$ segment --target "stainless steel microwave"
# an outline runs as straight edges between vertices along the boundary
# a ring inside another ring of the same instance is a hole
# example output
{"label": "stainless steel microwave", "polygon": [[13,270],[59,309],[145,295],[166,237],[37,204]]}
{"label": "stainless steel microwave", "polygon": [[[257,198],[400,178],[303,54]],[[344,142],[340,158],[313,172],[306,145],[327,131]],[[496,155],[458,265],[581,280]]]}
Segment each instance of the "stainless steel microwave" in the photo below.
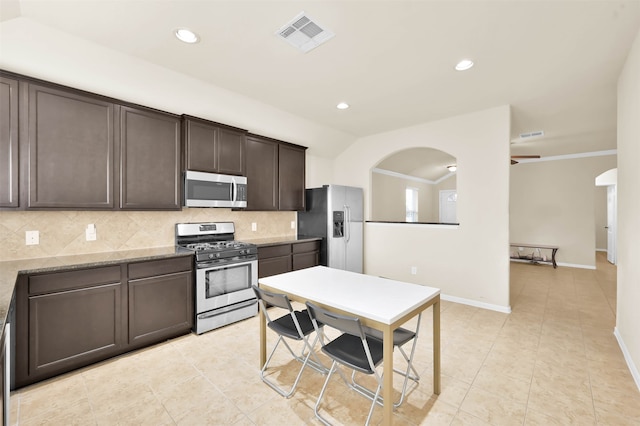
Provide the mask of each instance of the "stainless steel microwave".
{"label": "stainless steel microwave", "polygon": [[184,206],[189,207],[216,207],[245,208],[247,205],[247,177],[217,174],[192,171],[185,171]]}

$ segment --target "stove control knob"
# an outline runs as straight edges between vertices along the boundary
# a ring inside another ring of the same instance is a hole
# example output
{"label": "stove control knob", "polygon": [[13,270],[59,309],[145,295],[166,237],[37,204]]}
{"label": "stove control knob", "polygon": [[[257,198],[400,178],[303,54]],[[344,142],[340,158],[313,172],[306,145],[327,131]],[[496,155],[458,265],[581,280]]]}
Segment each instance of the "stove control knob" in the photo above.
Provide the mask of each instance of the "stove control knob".
{"label": "stove control knob", "polygon": [[215,254],[216,258],[220,258],[221,254],[219,253],[217,253]]}
{"label": "stove control knob", "polygon": [[214,254],[210,254],[208,255],[209,259],[213,259],[214,258]]}

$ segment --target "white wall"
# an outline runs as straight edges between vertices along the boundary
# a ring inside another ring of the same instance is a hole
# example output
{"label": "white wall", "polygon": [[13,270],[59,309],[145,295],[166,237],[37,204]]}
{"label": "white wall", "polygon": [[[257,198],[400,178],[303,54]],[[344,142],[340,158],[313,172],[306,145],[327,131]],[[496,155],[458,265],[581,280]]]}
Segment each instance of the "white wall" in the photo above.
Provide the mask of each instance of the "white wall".
{"label": "white wall", "polygon": [[618,142],[618,184],[617,188],[618,208],[617,255],[618,262],[617,297],[617,311],[616,334],[637,384],[640,389],[640,216],[640,61],[640,31],[636,38],[618,82],[618,124],[617,128]]}
{"label": "white wall", "polygon": [[420,180],[382,173],[373,172],[371,178],[371,203],[370,220],[404,222],[406,219],[406,188],[415,188],[418,192],[418,222],[437,222],[437,199],[433,196],[437,192],[434,185],[424,180]]}
{"label": "white wall", "polygon": [[[367,224],[365,228],[365,272],[441,288],[444,295],[462,299],[467,302],[505,311],[509,311],[509,147],[510,111],[508,105],[478,112],[371,136],[360,139],[338,156],[334,165],[334,179],[346,185],[364,187],[366,218],[370,217],[371,169],[382,159],[396,151],[417,147],[431,147],[450,153],[457,158],[458,226],[393,224]],[[411,266],[417,266],[417,275],[410,275]]]}
{"label": "white wall", "polygon": [[333,183],[333,159],[325,158],[311,155],[307,152],[306,159],[306,188],[314,188]]}
{"label": "white wall", "polygon": [[[597,197],[603,205],[596,204],[597,195],[602,195],[602,187],[595,187],[595,178],[603,172],[616,166],[616,155],[524,163],[511,166],[510,187],[510,237],[512,242],[554,245],[559,247],[556,259],[558,263],[570,266],[595,269],[596,231],[596,223],[603,227],[606,222],[606,190],[603,198]],[[603,212],[605,223],[600,222]]]}

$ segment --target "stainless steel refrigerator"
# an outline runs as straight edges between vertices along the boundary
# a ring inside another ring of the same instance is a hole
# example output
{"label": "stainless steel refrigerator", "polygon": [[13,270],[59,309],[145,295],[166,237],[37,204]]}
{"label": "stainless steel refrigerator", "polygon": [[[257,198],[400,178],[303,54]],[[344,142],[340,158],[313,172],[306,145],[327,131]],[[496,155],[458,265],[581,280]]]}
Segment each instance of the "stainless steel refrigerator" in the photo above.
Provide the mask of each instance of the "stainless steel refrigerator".
{"label": "stainless steel refrigerator", "polygon": [[363,273],[363,192],[362,188],[335,185],[325,185],[320,188],[306,189],[306,211],[298,213],[298,238],[321,237],[320,264],[329,267]]}

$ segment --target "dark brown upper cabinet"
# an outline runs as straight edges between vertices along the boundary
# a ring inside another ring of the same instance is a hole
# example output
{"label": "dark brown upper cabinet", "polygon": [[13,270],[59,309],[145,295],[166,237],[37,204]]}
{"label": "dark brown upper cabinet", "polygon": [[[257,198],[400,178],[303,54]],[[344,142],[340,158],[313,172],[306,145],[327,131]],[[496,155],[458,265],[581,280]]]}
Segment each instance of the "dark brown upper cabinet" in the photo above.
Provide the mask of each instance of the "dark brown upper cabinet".
{"label": "dark brown upper cabinet", "polygon": [[290,211],[305,210],[305,147],[295,145],[256,135],[248,135],[247,140],[246,171],[248,190],[247,195],[247,210],[273,210]]}
{"label": "dark brown upper cabinet", "polygon": [[254,210],[263,211],[278,210],[278,148],[279,144],[275,141],[257,136],[248,136],[246,142],[247,153],[246,160],[247,194],[247,206],[245,210]]}
{"label": "dark brown upper cabinet", "polygon": [[26,95],[26,101],[20,107],[27,121],[26,134],[21,136],[22,142],[28,152],[24,156],[27,184],[25,189],[28,208],[59,208],[104,209],[114,208],[115,143],[114,132],[114,103],[70,90],[25,82],[20,90]]}
{"label": "dark brown upper cabinet", "polygon": [[0,185],[0,208],[10,208],[19,206],[19,173],[18,140],[18,80],[0,76]]}
{"label": "dark brown upper cabinet", "polygon": [[245,176],[245,139],[246,131],[232,127],[189,116],[183,114],[183,132],[185,143],[185,170]]}
{"label": "dark brown upper cabinet", "polygon": [[120,165],[120,208],[135,210],[181,210],[181,156],[180,118],[174,115],[146,109],[122,106],[119,113]]}
{"label": "dark brown upper cabinet", "polygon": [[301,211],[305,210],[305,148],[286,144],[279,144],[278,193],[279,197],[279,210],[296,211]]}

